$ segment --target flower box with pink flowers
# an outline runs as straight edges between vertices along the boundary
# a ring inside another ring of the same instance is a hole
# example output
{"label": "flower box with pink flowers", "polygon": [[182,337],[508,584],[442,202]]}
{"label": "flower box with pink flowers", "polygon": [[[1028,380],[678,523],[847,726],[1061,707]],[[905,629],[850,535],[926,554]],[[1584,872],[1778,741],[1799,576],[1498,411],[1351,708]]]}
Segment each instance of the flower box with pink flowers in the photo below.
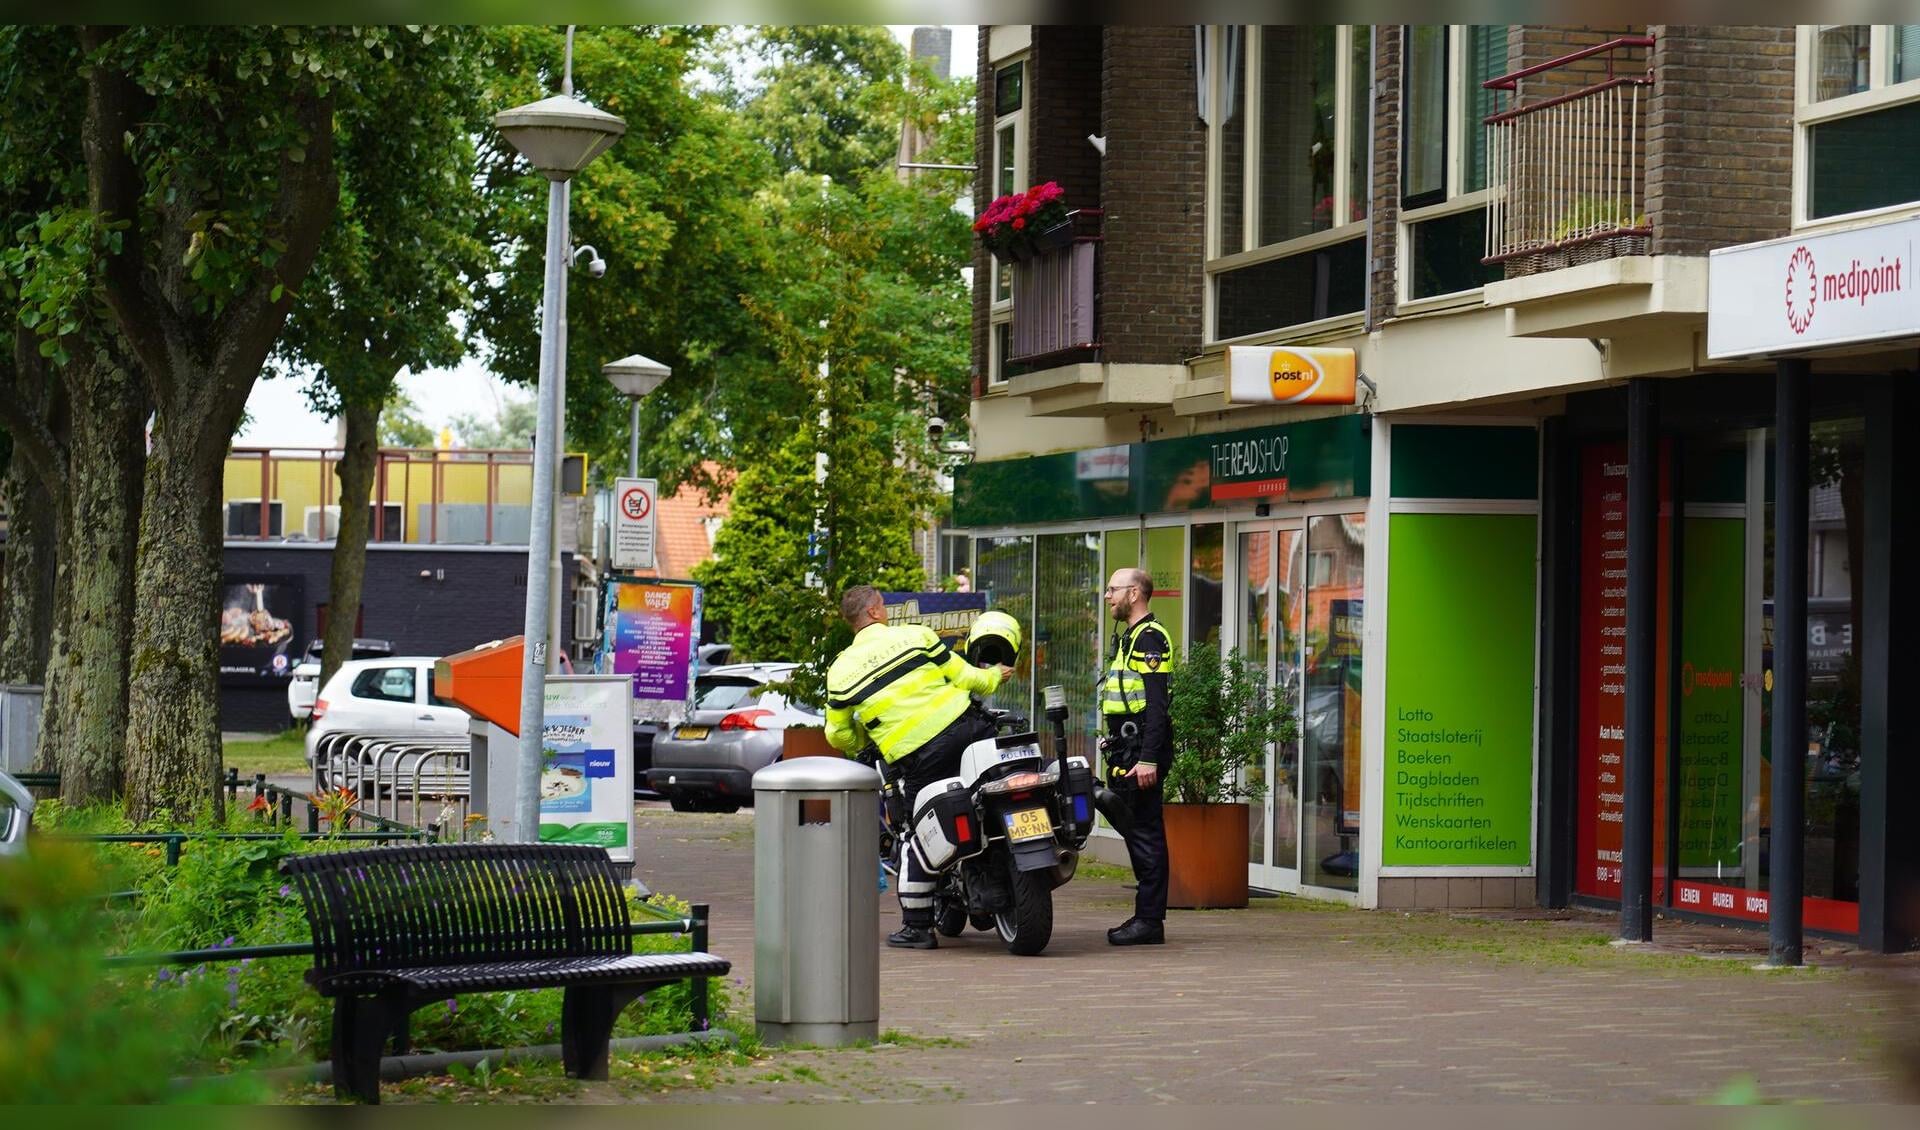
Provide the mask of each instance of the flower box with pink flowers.
{"label": "flower box with pink flowers", "polygon": [[1036,254],[1070,243],[1074,237],[1071,215],[1064,201],[1064,192],[1057,183],[1051,181],[993,200],[975,221],[973,229],[989,252],[1004,261],[1024,260]]}

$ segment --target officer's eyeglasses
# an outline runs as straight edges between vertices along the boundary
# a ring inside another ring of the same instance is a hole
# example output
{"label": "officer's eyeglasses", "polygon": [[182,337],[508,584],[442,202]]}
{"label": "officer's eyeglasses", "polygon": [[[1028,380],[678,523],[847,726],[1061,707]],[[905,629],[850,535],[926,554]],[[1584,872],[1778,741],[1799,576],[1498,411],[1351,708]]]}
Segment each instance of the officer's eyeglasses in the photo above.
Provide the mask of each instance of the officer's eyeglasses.
{"label": "officer's eyeglasses", "polygon": [[1109,595],[1124,591],[1128,589],[1137,588],[1137,585],[1128,584],[1130,585],[1112,586],[1106,586],[1105,593]]}

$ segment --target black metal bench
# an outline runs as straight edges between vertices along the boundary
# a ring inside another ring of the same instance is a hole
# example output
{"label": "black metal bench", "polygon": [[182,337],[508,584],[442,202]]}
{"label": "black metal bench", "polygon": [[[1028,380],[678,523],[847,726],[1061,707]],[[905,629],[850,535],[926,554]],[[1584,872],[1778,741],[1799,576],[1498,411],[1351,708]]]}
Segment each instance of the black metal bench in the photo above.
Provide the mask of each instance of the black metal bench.
{"label": "black metal bench", "polygon": [[610,1035],[619,1012],[647,989],[684,979],[725,975],[731,962],[703,952],[644,955],[631,953],[632,926],[624,893],[605,850],[591,846],[536,844],[452,844],[393,847],[291,856],[280,867],[302,900],[314,942],[315,964],[306,979],[320,994],[334,999],[332,1053],[335,1095],[377,1104],[381,1053],[390,1037],[406,1052],[409,1016],[421,1007],[464,993],[540,988],[564,988],[561,1031],[565,1071],[578,1078],[607,1079]]}

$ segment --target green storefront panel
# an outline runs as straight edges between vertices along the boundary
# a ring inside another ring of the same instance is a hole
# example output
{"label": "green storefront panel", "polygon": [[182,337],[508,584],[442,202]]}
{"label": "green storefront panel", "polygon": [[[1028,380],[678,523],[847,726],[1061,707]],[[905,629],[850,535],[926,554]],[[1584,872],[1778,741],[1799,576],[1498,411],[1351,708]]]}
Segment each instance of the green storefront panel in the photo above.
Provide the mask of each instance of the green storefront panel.
{"label": "green storefront panel", "polygon": [[1393,498],[1414,498],[1493,500],[1536,500],[1538,493],[1538,431],[1533,426],[1484,426],[1396,425],[1391,432],[1391,488]]}
{"label": "green storefront panel", "polygon": [[1267,427],[968,465],[955,472],[954,523],[962,527],[1010,526],[1195,510],[1257,502],[1364,497],[1370,490],[1370,435],[1366,417],[1354,414]]}

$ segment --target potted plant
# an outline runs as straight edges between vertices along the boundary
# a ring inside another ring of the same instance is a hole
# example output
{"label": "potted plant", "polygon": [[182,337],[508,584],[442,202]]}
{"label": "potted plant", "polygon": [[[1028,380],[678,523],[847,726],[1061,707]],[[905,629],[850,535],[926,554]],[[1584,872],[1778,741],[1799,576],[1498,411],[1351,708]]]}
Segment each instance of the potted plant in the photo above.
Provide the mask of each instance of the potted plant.
{"label": "potted plant", "polygon": [[1264,672],[1235,651],[1204,647],[1191,651],[1171,676],[1169,712],[1174,756],[1162,790],[1169,861],[1169,905],[1192,908],[1245,907],[1248,896],[1249,802],[1263,798],[1265,775],[1247,772],[1264,764],[1267,747],[1296,738],[1295,712],[1286,696],[1273,694]]}
{"label": "potted plant", "polygon": [[1070,243],[1072,238],[1072,219],[1064,201],[1064,192],[1057,183],[1049,181],[1020,192],[998,197],[975,219],[973,229],[989,252],[1006,262],[1024,260],[1037,253]]}

